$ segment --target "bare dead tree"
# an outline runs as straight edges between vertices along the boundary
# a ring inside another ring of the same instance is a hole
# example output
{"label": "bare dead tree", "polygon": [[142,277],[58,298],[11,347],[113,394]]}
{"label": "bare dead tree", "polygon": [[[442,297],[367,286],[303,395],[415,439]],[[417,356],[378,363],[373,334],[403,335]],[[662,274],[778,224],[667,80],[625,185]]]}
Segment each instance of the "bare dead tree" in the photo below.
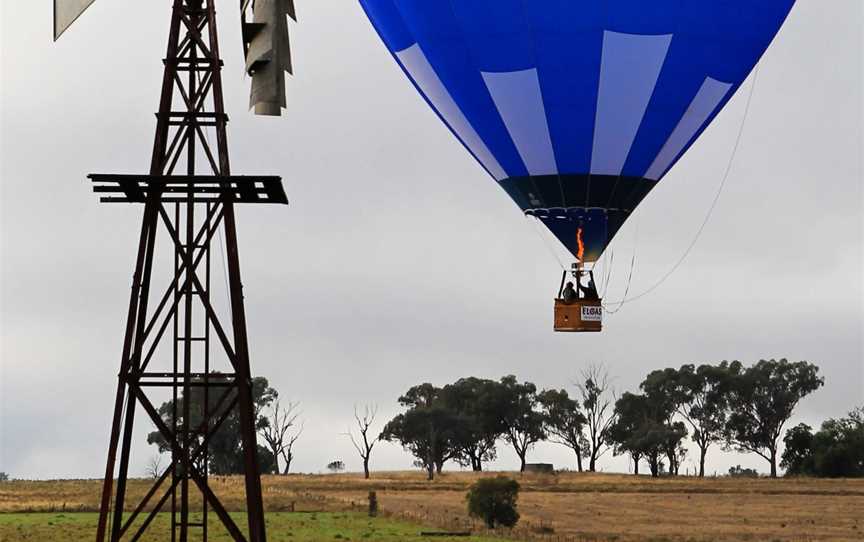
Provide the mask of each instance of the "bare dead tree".
{"label": "bare dead tree", "polygon": [[356,438],[351,430],[345,433],[349,438],[363,461],[364,476],[367,480],[370,476],[369,463],[372,449],[379,439],[378,435],[370,440],[369,430],[374,421],[377,414],[377,405],[365,405],[362,417],[358,412],[356,405],[354,411],[354,417],[358,428],[359,434]]}
{"label": "bare dead tree", "polygon": [[162,472],[161,468],[162,456],[160,453],[151,457],[145,467],[145,474],[148,478],[157,479],[161,476]]}
{"label": "bare dead tree", "polygon": [[[261,434],[274,457],[274,474],[279,474],[279,456],[283,457],[286,463],[284,474],[288,474],[288,468],[293,457],[291,449],[302,431],[302,424],[298,433],[290,434],[291,428],[295,426],[300,413],[298,410],[299,402],[289,402],[284,409],[278,399],[271,407],[266,426],[261,429]],[[286,454],[286,447],[289,452]]]}
{"label": "bare dead tree", "polygon": [[282,473],[283,475],[287,475],[290,470],[290,466],[294,458],[294,454],[293,447],[302,434],[305,426],[305,421],[301,421],[299,427],[295,433],[287,435],[286,439],[285,439],[281,454],[285,463],[284,469]]}
{"label": "bare dead tree", "polygon": [[615,395],[608,372],[602,364],[591,364],[579,373],[581,381],[574,383],[580,394],[583,411],[587,420],[586,426],[588,433],[589,448],[588,453],[590,471],[595,473],[597,460],[608,450],[608,434],[609,428],[615,420],[614,403]]}

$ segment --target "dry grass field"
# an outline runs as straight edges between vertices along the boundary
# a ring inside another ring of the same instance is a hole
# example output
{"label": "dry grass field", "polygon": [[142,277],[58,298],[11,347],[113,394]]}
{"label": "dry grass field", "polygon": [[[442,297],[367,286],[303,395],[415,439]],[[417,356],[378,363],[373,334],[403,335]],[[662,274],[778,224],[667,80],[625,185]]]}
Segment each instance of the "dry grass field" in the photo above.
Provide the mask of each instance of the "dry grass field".
{"label": "dry grass field", "polygon": [[[514,475],[523,487],[518,504],[523,519],[510,537],[527,540],[706,541],[710,540],[751,541],[864,540],[864,480],[687,478],[683,477],[658,479],[611,474],[561,473],[553,475]],[[423,525],[482,531],[480,525],[466,517],[463,494],[478,475],[473,473],[446,473],[431,483],[419,472],[375,473],[369,481],[358,475],[312,475],[264,476],[265,508],[271,512],[287,511],[294,505],[296,510],[337,512],[358,511],[366,505],[368,491],[376,490],[382,512],[392,518],[407,519]],[[67,512],[96,511],[100,481],[11,482],[0,484],[0,512]],[[213,486],[230,510],[242,511],[242,480],[230,477],[213,479]],[[130,485],[134,502],[149,486],[149,482],[136,480]]]}

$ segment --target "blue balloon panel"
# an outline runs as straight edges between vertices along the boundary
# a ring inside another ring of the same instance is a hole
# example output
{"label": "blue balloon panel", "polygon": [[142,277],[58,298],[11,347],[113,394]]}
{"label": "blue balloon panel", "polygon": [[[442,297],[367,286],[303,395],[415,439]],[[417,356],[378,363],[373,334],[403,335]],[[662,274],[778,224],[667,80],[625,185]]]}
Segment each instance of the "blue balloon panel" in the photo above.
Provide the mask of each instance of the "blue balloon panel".
{"label": "blue balloon panel", "polygon": [[596,260],[634,208],[689,148],[738,89],[776,35],[795,0],[460,0],[359,0],[390,52],[423,96],[459,140],[523,210],[539,218],[576,256],[575,231],[592,246],[582,251],[585,261]]}

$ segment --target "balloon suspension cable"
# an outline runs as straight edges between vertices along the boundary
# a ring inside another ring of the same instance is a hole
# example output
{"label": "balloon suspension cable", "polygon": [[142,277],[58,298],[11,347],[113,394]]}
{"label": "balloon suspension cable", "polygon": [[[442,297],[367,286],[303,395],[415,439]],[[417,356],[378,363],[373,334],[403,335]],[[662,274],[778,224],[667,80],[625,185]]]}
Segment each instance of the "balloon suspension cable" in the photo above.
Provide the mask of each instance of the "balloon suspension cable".
{"label": "balloon suspension cable", "polygon": [[605,298],[606,292],[608,291],[608,287],[611,281],[612,272],[614,263],[614,248],[610,248],[610,256],[608,260],[605,257],[603,260],[603,269],[604,273],[602,277],[603,283],[603,290],[600,298]]}
{"label": "balloon suspension cable", "polygon": [[[718,188],[705,217],[692,240],[679,259],[659,280],[647,289],[632,297],[627,297],[630,284],[628,279],[627,289],[621,299],[604,305],[604,310],[611,313],[617,312],[624,304],[641,298],[651,293],[664,283],[683,263],[695,246],[713,214],[730,174],[741,143],[744,130],[750,109],[759,74],[760,64],[757,63],[753,72],[753,78],[745,105],[744,112],[730,157]],[[632,278],[633,267],[635,263],[635,246],[634,253],[631,263],[630,277]],[[606,306],[617,306],[615,310],[609,311]]]}
{"label": "balloon suspension cable", "polygon": [[[634,272],[638,245],[639,221],[637,215],[634,229],[633,252],[631,257],[630,268],[624,293],[623,299],[626,300],[632,284],[632,280]],[[606,314],[614,314],[620,311],[624,304],[624,300],[623,302],[603,303],[603,309]],[[609,308],[613,306],[616,308]]]}
{"label": "balloon suspension cable", "polygon": [[526,219],[532,222],[532,227],[541,239],[543,243],[558,263],[562,270],[566,272],[569,268],[560,258],[554,247],[536,225],[541,219],[525,214]]}

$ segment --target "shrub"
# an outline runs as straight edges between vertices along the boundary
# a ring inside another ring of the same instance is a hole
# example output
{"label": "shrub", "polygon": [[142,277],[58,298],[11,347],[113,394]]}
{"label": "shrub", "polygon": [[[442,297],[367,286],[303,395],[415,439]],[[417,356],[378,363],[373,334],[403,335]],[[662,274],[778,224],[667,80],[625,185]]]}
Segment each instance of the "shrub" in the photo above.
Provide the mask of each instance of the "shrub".
{"label": "shrub", "polygon": [[345,468],[344,462],[340,460],[336,460],[331,462],[327,465],[327,469],[334,473],[339,472],[344,470]]}
{"label": "shrub", "polygon": [[472,485],[466,496],[469,515],[482,519],[490,530],[498,525],[503,525],[509,527],[515,526],[520,517],[516,507],[519,489],[518,481],[502,476],[494,478],[482,478]]}
{"label": "shrub", "polygon": [[9,477],[8,473],[4,472],[0,472],[0,482],[4,482],[9,481]]}
{"label": "shrub", "polygon": [[813,433],[808,425],[801,424],[788,430],[784,438],[786,448],[783,454],[781,465],[787,469],[787,475],[813,475],[823,477],[864,477],[864,408],[856,408],[846,418],[830,419],[823,422],[819,431]]}
{"label": "shrub", "polygon": [[756,478],[760,475],[758,473],[755,469],[749,468],[742,468],[740,464],[734,467],[730,467],[729,472],[730,477]]}

